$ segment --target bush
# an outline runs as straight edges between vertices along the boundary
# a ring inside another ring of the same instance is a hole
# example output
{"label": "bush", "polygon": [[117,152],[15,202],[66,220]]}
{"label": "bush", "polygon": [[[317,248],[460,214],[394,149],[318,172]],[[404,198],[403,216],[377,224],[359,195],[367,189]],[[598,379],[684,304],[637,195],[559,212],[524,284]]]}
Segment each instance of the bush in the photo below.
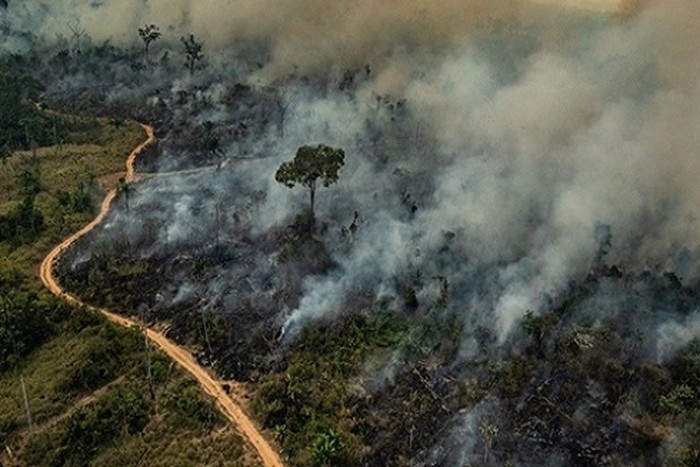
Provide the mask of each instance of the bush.
{"label": "bush", "polygon": [[175,417],[179,422],[197,429],[204,430],[210,430],[222,422],[213,402],[205,399],[201,397],[199,389],[194,381],[187,379],[181,379],[168,386],[164,392],[162,398],[162,405],[168,411],[170,416]]}
{"label": "bush", "polygon": [[671,413],[679,414],[696,404],[695,392],[693,388],[686,384],[681,384],[673,388],[674,389],[668,394],[660,397],[660,404],[663,409]]}
{"label": "bush", "polygon": [[94,207],[92,201],[89,191],[90,182],[80,182],[77,188],[72,192],[60,191],[56,194],[56,198],[60,207],[71,213],[88,213],[92,211]]}
{"label": "bush", "polygon": [[337,466],[341,460],[341,454],[344,449],[344,444],[338,431],[334,429],[332,429],[327,432],[317,437],[312,446],[312,465],[317,466]]}
{"label": "bush", "polygon": [[96,390],[116,378],[121,368],[128,364],[126,356],[133,353],[140,359],[140,352],[143,348],[143,338],[138,330],[128,329],[122,329],[109,322],[103,322],[96,332],[99,337],[94,339],[95,329],[89,329],[93,336],[85,337],[92,340],[87,344],[89,348],[85,357],[81,359],[79,365],[74,367],[62,385],[66,391],[77,391],[84,392]]}
{"label": "bush", "polygon": [[79,456],[84,453],[93,453],[98,448],[108,443],[123,434],[134,434],[140,432],[147,425],[149,418],[149,407],[138,388],[130,386],[123,386],[110,389],[105,396],[95,404],[80,410],[70,418],[68,425],[68,432],[65,440],[71,454]]}
{"label": "bush", "polygon": [[19,203],[6,215],[0,215],[0,242],[4,241],[27,242],[32,241],[43,230],[44,224],[44,218],[40,211],[35,208],[32,199],[26,198]]}
{"label": "bush", "polygon": [[69,308],[52,300],[47,302],[34,293],[25,292],[3,288],[0,292],[0,352],[0,372],[16,366],[17,362],[57,333],[57,324],[66,319],[69,313]]}
{"label": "bush", "polygon": [[15,177],[15,182],[21,194],[24,199],[31,199],[41,191],[40,178],[40,162],[38,157],[25,157],[20,160],[20,165]]}
{"label": "bush", "polygon": [[92,391],[101,387],[115,378],[120,366],[120,362],[119,353],[111,342],[100,339],[90,344],[90,348],[85,358],[81,359],[78,366],[74,367],[62,385],[65,391]]}

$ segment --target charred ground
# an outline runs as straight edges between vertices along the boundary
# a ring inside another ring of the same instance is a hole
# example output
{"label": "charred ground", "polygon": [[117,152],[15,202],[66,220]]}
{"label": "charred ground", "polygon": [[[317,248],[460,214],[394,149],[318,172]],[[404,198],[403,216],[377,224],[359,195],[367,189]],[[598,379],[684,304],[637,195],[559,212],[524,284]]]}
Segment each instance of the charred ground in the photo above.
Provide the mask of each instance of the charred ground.
{"label": "charred ground", "polygon": [[[210,54],[198,70],[184,70],[176,45],[164,44],[145,61],[140,49],[84,43],[79,51],[59,46],[12,58],[13,65],[36,74],[46,88],[42,98],[60,108],[154,123],[160,143],[139,161],[138,171],[154,173],[124,192],[102,230],[85,239],[63,258],[61,281],[87,301],[170,326],[170,335],[199,349],[200,358],[223,375],[250,382],[255,389],[254,408],[262,424],[274,430],[291,465],[693,465],[698,462],[699,377],[697,241],[692,197],[684,190],[697,148],[683,125],[666,126],[667,109],[694,114],[672,98],[677,94],[694,103],[697,95],[646,48],[648,23],[631,18],[622,22],[578,16],[567,20],[571,31],[514,23],[498,24],[441,49],[397,48],[366,65],[338,63],[322,72],[289,68],[274,76],[280,58],[256,41]],[[316,232],[307,232],[302,197],[274,184],[273,173],[300,144],[324,142],[345,148],[348,155],[338,186],[323,192]],[[622,42],[635,53],[617,51]],[[655,144],[660,133],[668,147]]]}

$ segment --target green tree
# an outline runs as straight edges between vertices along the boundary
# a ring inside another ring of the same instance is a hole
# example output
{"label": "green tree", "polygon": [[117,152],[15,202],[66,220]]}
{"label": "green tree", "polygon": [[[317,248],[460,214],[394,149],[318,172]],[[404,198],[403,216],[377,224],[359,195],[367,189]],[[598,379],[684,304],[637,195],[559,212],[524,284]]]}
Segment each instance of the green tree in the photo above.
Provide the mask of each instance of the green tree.
{"label": "green tree", "polygon": [[308,188],[310,195],[310,228],[313,229],[315,217],[314,211],[315,203],[315,194],[319,181],[325,188],[338,181],[338,171],[343,167],[345,154],[342,149],[320,144],[316,146],[302,146],[298,149],[295,157],[292,161],[283,163],[278,169],[275,175],[276,181],[292,189],[297,183]]}
{"label": "green tree", "polygon": [[40,161],[38,157],[34,156],[29,156],[23,158],[20,162],[19,170],[15,175],[15,183],[21,194],[23,199],[33,199],[41,191],[40,178]]}
{"label": "green tree", "polygon": [[0,65],[0,146],[7,146],[10,150],[20,148],[29,149],[33,139],[41,144],[49,141],[49,127],[47,123],[47,119],[32,102],[37,99],[42,88],[38,82],[29,76],[7,72]]}
{"label": "green tree", "polygon": [[182,379],[169,385],[163,393],[162,400],[162,404],[166,411],[166,416],[174,417],[179,423],[187,425],[191,427],[203,430],[210,430],[220,423],[221,419],[216,410],[214,403],[209,400],[202,397],[197,386],[192,380],[186,379]]}
{"label": "green tree", "polygon": [[185,47],[186,61],[186,66],[190,71],[190,73],[193,73],[197,62],[203,59],[204,56],[202,52],[202,43],[196,40],[193,34],[191,34],[186,38],[181,36],[181,41]]}

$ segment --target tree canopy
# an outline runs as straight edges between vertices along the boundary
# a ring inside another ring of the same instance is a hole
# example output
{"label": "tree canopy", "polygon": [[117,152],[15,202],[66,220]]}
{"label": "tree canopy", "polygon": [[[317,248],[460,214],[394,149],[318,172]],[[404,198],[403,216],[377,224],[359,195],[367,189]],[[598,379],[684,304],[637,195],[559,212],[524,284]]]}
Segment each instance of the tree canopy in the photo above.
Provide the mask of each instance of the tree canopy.
{"label": "tree canopy", "polygon": [[275,175],[276,181],[292,189],[297,183],[310,189],[310,195],[311,220],[313,224],[315,193],[319,181],[325,188],[338,181],[338,171],[343,167],[345,154],[343,149],[331,147],[323,144],[313,146],[304,145],[298,149],[295,157],[292,161],[283,163],[278,169]]}

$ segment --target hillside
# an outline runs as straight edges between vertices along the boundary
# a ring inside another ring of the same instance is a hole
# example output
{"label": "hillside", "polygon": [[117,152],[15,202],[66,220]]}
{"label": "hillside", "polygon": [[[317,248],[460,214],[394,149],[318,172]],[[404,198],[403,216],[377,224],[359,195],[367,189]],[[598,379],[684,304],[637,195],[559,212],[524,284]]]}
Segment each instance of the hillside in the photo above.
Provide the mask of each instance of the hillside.
{"label": "hillside", "polygon": [[[93,182],[75,175],[95,170],[94,181],[111,169],[86,169],[98,147],[76,146],[71,163],[39,171],[58,148],[31,150],[47,141],[108,142],[132,133],[134,120],[153,126],[157,140],[137,157],[135,179],[104,179],[120,188],[101,222],[59,255],[54,274],[63,288],[81,301],[140,321],[193,353],[199,367],[251,395],[246,407],[277,445],[284,463],[295,466],[629,465],[692,466],[700,463],[700,261],[700,196],[697,127],[700,105],[698,35],[693,20],[700,8],[693,0],[630,2],[445,1],[438,7],[419,1],[346,3],[176,0],[167,8],[155,1],[114,4],[99,1],[66,14],[67,1],[40,7],[10,2],[0,22],[5,34],[3,66],[12,83],[29,82],[24,95],[7,100],[25,124],[12,126],[4,145],[26,155],[8,160],[23,175],[0,184],[9,201],[1,203],[7,246],[32,241],[44,250],[6,247],[12,268],[28,271],[62,237],[40,240],[51,228],[65,235],[74,230],[68,223],[89,217]],[[154,450],[169,393],[186,380],[173,375],[132,407],[152,415],[121,427],[113,447],[94,447],[94,463]],[[217,440],[219,417],[197,428],[204,451],[174,442],[184,465],[216,464],[230,446],[230,462],[250,461],[250,450],[238,441]],[[130,394],[147,389],[133,364],[104,390],[105,404],[129,407]],[[34,463],[74,441],[70,425],[58,425],[45,437],[37,437]],[[26,122],[62,115],[89,115],[42,133]],[[127,348],[132,331],[120,331],[111,349]],[[136,363],[151,354],[134,347],[123,361]],[[165,439],[179,440],[178,424]],[[92,393],[71,395],[73,405]],[[32,361],[29,349],[17,360]]]}
{"label": "hillside", "polygon": [[[0,460],[3,465],[136,465],[144,461],[151,465],[180,465],[185,461],[197,465],[257,465],[256,457],[193,382],[160,353],[146,346],[139,329],[120,329],[94,313],[68,305],[42,291],[37,275],[39,263],[52,245],[80,227],[93,215],[94,204],[124,165],[124,155],[143,138],[139,125],[66,115],[37,109],[34,105],[26,104],[26,112],[48,123],[63,130],[52,135],[61,143],[44,147],[33,145],[31,151],[14,151],[4,159],[0,185],[4,203],[2,213],[3,230],[0,293],[3,315],[0,331],[0,443],[4,447]],[[2,117],[8,107],[0,107]]]}

